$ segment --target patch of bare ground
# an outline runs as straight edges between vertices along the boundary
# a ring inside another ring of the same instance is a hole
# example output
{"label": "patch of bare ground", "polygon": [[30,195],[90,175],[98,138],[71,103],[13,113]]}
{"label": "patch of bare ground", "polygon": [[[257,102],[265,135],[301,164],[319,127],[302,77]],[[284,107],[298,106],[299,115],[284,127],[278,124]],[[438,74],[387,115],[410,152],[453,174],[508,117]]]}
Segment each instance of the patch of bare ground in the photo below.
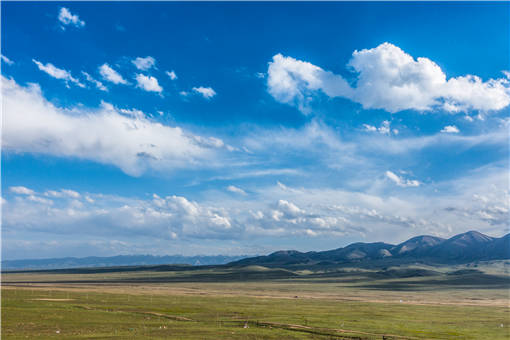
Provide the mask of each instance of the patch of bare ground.
{"label": "patch of bare ground", "polygon": [[36,301],[51,301],[55,302],[62,301],[62,302],[67,301],[72,301],[75,299],[66,299],[50,298],[34,298],[36,299],[31,299],[29,300]]}
{"label": "patch of bare ground", "polygon": [[[206,284],[190,286],[149,284],[137,285],[118,285],[56,284],[18,284],[12,283],[8,285],[3,285],[1,289],[22,289],[33,290],[40,289],[60,291],[89,292],[98,292],[118,294],[141,295],[172,295],[226,297],[251,297],[265,299],[320,299],[340,301],[354,301],[374,303],[389,303],[415,305],[451,305],[509,307],[508,292],[489,295],[485,292],[480,292],[481,296],[474,296],[464,292],[456,294],[450,291],[440,292],[424,292],[416,291],[410,292],[374,291],[359,289],[341,289],[338,293],[314,291],[299,291],[298,287],[267,287],[263,290],[258,290],[253,287],[239,286],[227,288],[219,288],[213,284]],[[54,301],[66,301],[63,299],[54,299]],[[52,299],[41,299],[51,301]]]}

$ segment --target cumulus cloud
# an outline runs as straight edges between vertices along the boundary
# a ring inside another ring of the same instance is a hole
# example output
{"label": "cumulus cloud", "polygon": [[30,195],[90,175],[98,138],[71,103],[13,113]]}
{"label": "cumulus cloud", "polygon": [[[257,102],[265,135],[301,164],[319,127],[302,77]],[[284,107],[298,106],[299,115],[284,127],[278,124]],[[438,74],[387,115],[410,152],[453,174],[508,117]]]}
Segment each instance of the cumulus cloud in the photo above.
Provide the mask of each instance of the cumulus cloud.
{"label": "cumulus cloud", "polygon": [[82,73],[87,81],[95,85],[97,89],[101,90],[102,91],[108,91],[108,89],[104,86],[102,82],[99,81],[94,78],[89,74],[86,72],[82,71]]}
{"label": "cumulus cloud", "polygon": [[58,19],[63,26],[62,25],[63,30],[65,26],[71,25],[75,27],[80,28],[85,26],[85,22],[78,17],[78,15],[73,15],[68,8],[62,7],[61,7],[59,12]]}
{"label": "cumulus cloud", "polygon": [[170,71],[167,71],[165,72],[167,76],[169,76],[171,80],[174,80],[178,79],[178,78],[175,72],[174,71],[174,70]]}
{"label": "cumulus cloud", "polygon": [[303,213],[303,211],[293,203],[286,200],[279,200],[277,204],[277,207],[279,211],[291,217],[294,217],[299,215]]}
{"label": "cumulus cloud", "polygon": [[452,125],[447,125],[449,126],[445,126],[441,131],[443,133],[458,133],[460,132],[458,128],[456,126]]}
{"label": "cumulus cloud", "polygon": [[192,90],[196,93],[201,95],[206,99],[210,99],[216,95],[216,92],[210,87],[205,87],[201,86],[199,87],[193,87]]}
{"label": "cumulus cloud", "polygon": [[501,110],[510,104],[509,80],[505,78],[484,80],[474,75],[468,75],[447,79],[446,75],[436,63],[425,57],[414,58],[395,45],[385,42],[375,48],[354,51],[346,67],[357,75],[353,87],[341,76],[334,74],[308,62],[277,54],[269,64],[267,85],[268,91],[277,101],[298,107],[304,113],[310,113],[310,104],[319,91],[330,97],[343,97],[359,103],[366,109],[382,109],[392,113],[406,110],[429,111],[433,109],[441,109],[448,112],[483,111]]}
{"label": "cumulus cloud", "polygon": [[385,135],[389,135],[392,133],[396,135],[400,132],[396,129],[391,129],[390,122],[386,120],[384,121],[383,121],[379,127],[367,124],[363,124],[365,131],[374,132],[378,132],[381,134]]}
{"label": "cumulus cloud", "polygon": [[[177,240],[187,247],[212,241],[215,248],[211,252],[222,252],[226,244],[234,242],[245,246],[256,238],[298,238],[319,237],[345,242],[351,240],[398,242],[420,234],[428,234],[446,237],[466,231],[466,226],[486,233],[500,235],[507,233],[510,198],[507,168],[485,168],[455,180],[437,184],[438,193],[431,199],[430,193],[417,191],[398,197],[340,189],[320,188],[294,188],[275,185],[259,187],[249,199],[240,200],[236,197],[217,200],[217,193],[213,193],[211,197],[203,196],[200,202],[183,196],[154,194],[150,197],[136,198],[85,192],[65,193],[60,189],[40,193],[33,190],[10,190],[6,195],[9,208],[4,210],[3,223],[3,240],[7,242],[17,235],[36,234],[38,240],[53,239],[56,233],[60,239],[80,239],[84,237],[108,240],[114,235],[117,240],[144,239],[148,245],[145,251],[155,252],[153,245],[163,239],[167,248],[169,240]],[[312,250],[322,244],[307,244],[301,250]]]}
{"label": "cumulus cloud", "polygon": [[1,55],[1,60],[7,64],[9,65],[13,65],[14,63],[15,62],[9,59],[9,58],[4,55]]}
{"label": "cumulus cloud", "polygon": [[26,195],[33,195],[34,193],[34,191],[33,190],[23,186],[11,186],[9,189],[9,191],[15,193],[15,194]]}
{"label": "cumulus cloud", "polygon": [[231,185],[230,184],[227,188],[228,191],[232,192],[237,194],[246,195],[246,192],[242,189],[238,187]]}
{"label": "cumulus cloud", "polygon": [[[152,238],[174,239],[178,237],[199,238],[224,238],[233,226],[230,217],[225,209],[198,203],[181,196],[172,195],[163,197],[154,194],[152,199],[144,200],[90,193],[86,195],[79,193],[71,195],[62,191],[49,190],[44,195],[48,197],[55,197],[59,200],[52,201],[36,191],[29,195],[20,196],[12,202],[12,209],[5,217],[8,232],[12,227],[21,226],[24,230],[74,235],[82,234],[86,228],[88,235],[105,236],[116,234],[120,237],[124,236],[141,235]],[[21,220],[25,215],[25,222]]]}
{"label": "cumulus cloud", "polygon": [[20,86],[14,80],[2,77],[3,113],[3,151],[39,153],[63,157],[74,157],[117,166],[129,175],[139,175],[148,169],[163,171],[179,167],[187,167],[196,165],[214,156],[217,143],[208,145],[197,142],[198,137],[178,127],[167,126],[150,120],[139,110],[116,109],[113,105],[105,103],[99,108],[83,108],[65,109],[57,107],[44,98],[38,85],[33,84],[27,87]]}
{"label": "cumulus cloud", "polygon": [[156,78],[152,76],[147,76],[142,74],[138,74],[136,75],[137,87],[138,87],[146,91],[151,92],[156,92],[161,93],[163,90],[161,86],[159,84],[157,78]]}
{"label": "cumulus cloud", "polygon": [[291,57],[286,57],[278,53],[269,64],[267,83],[269,93],[278,101],[284,103],[296,106],[304,113],[310,113],[309,104],[318,90],[322,90],[327,95],[331,97],[351,97],[353,91],[345,80],[341,77],[312,64],[308,62],[297,60]]}
{"label": "cumulus cloud", "polygon": [[58,79],[65,81],[67,86],[70,82],[84,89],[85,85],[80,83],[80,81],[72,76],[70,72],[56,67],[52,63],[43,64],[35,59],[31,59],[37,66],[40,70],[46,73],[52,77]]}
{"label": "cumulus cloud", "polygon": [[390,179],[392,181],[398,186],[403,187],[416,187],[420,186],[420,182],[416,180],[413,180],[405,179],[401,177],[390,171],[386,171],[386,177]]}
{"label": "cumulus cloud", "polygon": [[146,71],[153,67],[154,67],[156,62],[154,58],[150,56],[148,56],[144,58],[140,57],[138,57],[132,61],[136,68],[143,71]]}
{"label": "cumulus cloud", "polygon": [[106,80],[115,84],[128,84],[128,82],[116,71],[112,68],[106,63],[99,67],[99,71],[104,80]]}

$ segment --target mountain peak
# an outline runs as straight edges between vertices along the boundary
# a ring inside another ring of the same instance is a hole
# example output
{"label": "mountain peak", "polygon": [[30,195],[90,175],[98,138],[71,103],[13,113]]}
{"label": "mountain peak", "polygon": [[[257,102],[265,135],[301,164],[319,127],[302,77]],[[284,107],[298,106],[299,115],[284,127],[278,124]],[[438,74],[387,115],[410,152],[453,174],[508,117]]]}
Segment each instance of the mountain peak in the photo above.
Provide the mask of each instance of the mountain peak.
{"label": "mountain peak", "polygon": [[408,253],[420,253],[424,251],[445,241],[443,238],[426,235],[421,235],[412,238],[406,241],[401,243],[393,248],[392,249],[392,253],[396,255],[402,255]]}
{"label": "mountain peak", "polygon": [[488,236],[477,231],[470,231],[454,236],[447,241],[453,242],[452,241],[457,243],[461,242],[467,245],[467,244],[478,243],[483,243],[490,242],[494,239],[492,237]]}

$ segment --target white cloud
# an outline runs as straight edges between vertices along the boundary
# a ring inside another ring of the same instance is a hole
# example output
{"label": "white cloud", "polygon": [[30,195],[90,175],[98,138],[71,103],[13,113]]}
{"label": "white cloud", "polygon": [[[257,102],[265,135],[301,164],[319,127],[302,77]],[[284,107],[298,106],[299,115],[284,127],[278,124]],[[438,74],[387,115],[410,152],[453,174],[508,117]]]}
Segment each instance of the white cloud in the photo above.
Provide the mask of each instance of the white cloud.
{"label": "white cloud", "polygon": [[136,77],[137,83],[137,87],[138,87],[146,91],[152,92],[156,92],[161,93],[163,90],[161,86],[159,84],[157,78],[156,78],[152,76],[148,76],[141,74],[137,74]]}
{"label": "white cloud", "polygon": [[169,76],[171,80],[175,80],[178,79],[178,78],[175,72],[174,71],[174,70],[170,71],[166,71],[165,73]]}
{"label": "white cloud", "polygon": [[79,193],[73,190],[67,189],[60,189],[59,191],[51,190],[44,192],[44,196],[51,197],[60,198],[64,197],[73,198],[80,198],[81,196]]}
{"label": "white cloud", "polygon": [[82,88],[86,87],[85,86],[84,84],[80,83],[80,81],[72,76],[70,72],[56,67],[52,64],[48,63],[45,65],[38,61],[34,59],[31,60],[36,64],[39,69],[54,78],[66,81],[67,86],[68,86],[68,82],[74,83],[76,85]]}
{"label": "white cloud", "polygon": [[246,192],[242,189],[238,187],[231,185],[230,184],[227,188],[228,191],[232,192],[237,194],[246,195]]}
{"label": "white cloud", "polygon": [[82,71],[82,73],[85,77],[87,81],[95,85],[97,89],[101,90],[102,91],[108,91],[108,89],[104,86],[102,82],[99,81],[94,78],[89,74],[86,72]]}
{"label": "white cloud", "polygon": [[282,213],[287,215],[293,217],[297,216],[303,213],[303,211],[293,203],[286,200],[279,200],[277,204],[277,207]]}
{"label": "white cloud", "polygon": [[2,77],[3,113],[3,151],[39,153],[63,157],[74,157],[117,166],[130,175],[139,175],[148,169],[159,171],[167,171],[174,168],[196,166],[206,160],[211,165],[218,156],[215,152],[217,143],[207,145],[197,142],[196,136],[178,127],[172,127],[148,120],[141,111],[120,109],[105,103],[100,108],[88,108],[78,107],[70,110],[57,107],[44,98],[38,85],[33,84],[27,87],[20,86],[14,80]]}
{"label": "white cloud", "polygon": [[[226,244],[234,243],[245,247],[260,237],[266,241],[267,237],[284,239],[315,236],[324,238],[318,243],[307,243],[300,248],[307,251],[324,245],[324,240],[341,238],[346,242],[363,240],[367,242],[380,241],[395,243],[417,235],[426,234],[447,237],[466,231],[468,227],[485,233],[500,235],[507,233],[510,198],[508,190],[508,168],[481,168],[467,176],[451,181],[436,184],[437,191],[431,200],[430,193],[418,190],[410,194],[403,193],[399,197],[339,189],[320,188],[298,189],[277,186],[262,186],[249,199],[241,200],[237,197],[218,200],[216,192],[198,202],[182,196],[171,195],[163,196],[154,195],[140,199],[94,193],[78,193],[80,197],[63,196],[52,201],[33,190],[24,195],[15,194],[8,202],[9,209],[5,209],[2,223],[3,241],[9,243],[16,235],[20,239],[32,239],[26,235],[37,235],[38,240],[54,240],[57,233],[60,239],[77,239],[110,240],[113,234],[117,240],[126,241],[137,239],[137,246],[148,245],[141,251],[155,253],[154,245],[163,240],[164,249],[168,249],[168,241],[177,239],[184,242],[171,245],[188,247],[209,242],[213,245],[212,252],[223,252]],[[282,247],[282,242],[276,242],[277,247]]]}
{"label": "white cloud", "polygon": [[23,186],[12,186],[9,188],[10,192],[17,194],[24,195],[33,195],[34,193],[35,192],[31,189],[27,188]]}
{"label": "white cloud", "polygon": [[38,204],[49,205],[53,205],[54,203],[52,200],[43,198],[43,197],[38,196],[34,195],[29,195],[28,197],[27,195],[27,200]]}
{"label": "white cloud", "polygon": [[194,140],[200,145],[207,147],[221,148],[221,147],[225,146],[224,142],[220,139],[213,137],[209,137],[205,138],[201,136],[193,136]]}
{"label": "white cloud", "polygon": [[445,126],[441,131],[443,133],[458,133],[460,132],[458,128],[456,126],[452,125],[447,125],[449,126]]}
{"label": "white cloud", "polygon": [[316,66],[308,62],[297,60],[291,57],[286,57],[280,54],[273,56],[273,61],[269,63],[267,83],[269,92],[274,98],[280,102],[296,106],[304,113],[310,113],[309,105],[316,91],[321,90],[331,97],[339,96],[350,97],[352,90],[346,81],[340,76],[335,75]]}
{"label": "white cloud", "polygon": [[150,56],[148,56],[144,58],[140,57],[135,58],[137,59],[132,60],[132,62],[136,67],[138,69],[144,71],[146,71],[153,67],[154,67],[156,62],[154,58]]}
{"label": "white cloud", "polygon": [[364,127],[366,131],[375,132],[377,131],[377,128],[374,126],[367,124],[363,124]]}
{"label": "white cloud", "polygon": [[400,132],[396,129],[391,129],[389,121],[386,120],[381,123],[381,126],[377,128],[377,127],[367,124],[363,124],[363,128],[364,127],[366,131],[373,132],[378,132],[384,135],[390,135],[391,132],[396,135]]}
{"label": "white cloud", "polygon": [[351,60],[347,63],[348,68],[357,74],[355,85],[351,87],[343,77],[332,73],[310,63],[277,54],[269,64],[267,85],[269,93],[278,101],[298,107],[304,113],[310,113],[310,104],[320,90],[329,97],[344,97],[359,103],[366,109],[383,109],[392,113],[405,110],[427,111],[439,108],[453,113],[474,110],[484,111],[501,110],[510,104],[509,80],[505,78],[482,81],[478,76],[468,75],[448,79],[439,66],[428,58],[420,57],[415,59],[393,44],[384,43],[375,48],[354,51]]}
{"label": "white cloud", "polygon": [[401,177],[390,171],[386,171],[386,176],[398,186],[403,187],[416,187],[420,186],[420,182],[416,180],[413,180],[405,179]]}
{"label": "white cloud", "polygon": [[390,134],[390,122],[386,120],[384,121],[383,121],[381,125],[378,129],[378,132],[382,134],[386,134],[386,135]]}
{"label": "white cloud", "polygon": [[1,55],[1,60],[7,64],[9,65],[13,65],[14,63],[15,62],[9,59],[9,58],[4,55]]}
{"label": "white cloud", "polygon": [[106,63],[99,67],[99,71],[104,80],[106,80],[115,84],[128,84],[128,83],[118,72],[113,69]]}
{"label": "white cloud", "polygon": [[204,87],[200,86],[201,87],[193,87],[192,90],[196,93],[200,94],[201,95],[206,99],[210,99],[216,95],[216,93],[212,88],[208,87]]}
{"label": "white cloud", "polygon": [[[70,25],[74,26],[78,28],[86,26],[84,21],[79,19],[78,15],[73,15],[67,8],[63,7],[61,7],[59,12],[58,19],[63,25]],[[61,27],[64,28],[64,26]]]}
{"label": "white cloud", "polygon": [[443,148],[446,146],[459,148],[466,150],[477,145],[508,147],[508,128],[502,126],[493,128],[490,132],[470,135],[464,135],[452,133],[444,133],[440,132],[434,135],[416,136],[396,139],[387,137],[383,135],[373,136],[375,135],[361,136],[354,147],[358,153],[369,152],[379,152],[390,155],[399,154],[409,154],[429,148]]}

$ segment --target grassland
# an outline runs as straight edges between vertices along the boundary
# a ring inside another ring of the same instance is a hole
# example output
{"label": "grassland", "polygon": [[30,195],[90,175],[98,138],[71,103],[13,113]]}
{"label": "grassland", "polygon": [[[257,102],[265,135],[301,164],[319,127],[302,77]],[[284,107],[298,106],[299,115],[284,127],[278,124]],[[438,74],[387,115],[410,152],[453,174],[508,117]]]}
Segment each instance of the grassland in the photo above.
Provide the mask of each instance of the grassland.
{"label": "grassland", "polygon": [[376,270],[343,269],[329,272],[292,271],[259,267],[237,268],[214,267],[189,270],[185,268],[170,270],[109,271],[9,273],[2,276],[2,339],[104,339],[108,338],[127,339],[363,339],[495,339],[510,339],[509,276],[497,266],[489,266],[480,271],[466,270],[462,268],[415,268]]}

